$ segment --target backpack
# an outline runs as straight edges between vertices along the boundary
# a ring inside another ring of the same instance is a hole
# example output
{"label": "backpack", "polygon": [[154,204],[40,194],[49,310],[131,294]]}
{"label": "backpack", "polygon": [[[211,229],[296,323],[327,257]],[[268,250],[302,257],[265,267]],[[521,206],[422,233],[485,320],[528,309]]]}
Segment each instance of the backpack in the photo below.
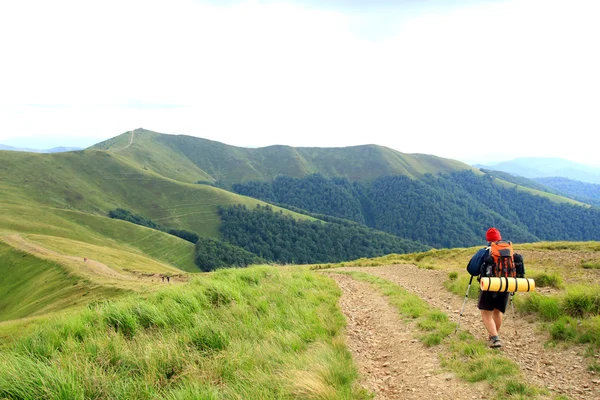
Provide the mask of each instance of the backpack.
{"label": "backpack", "polygon": [[485,261],[488,256],[489,252],[487,247],[479,250],[476,254],[472,256],[467,266],[467,270],[469,274],[473,276],[477,276],[481,275],[482,271]]}
{"label": "backpack", "polygon": [[514,250],[510,241],[500,240],[501,241],[491,242],[489,248],[488,267],[486,270],[486,276],[505,277],[510,277],[517,278],[517,272],[514,257]]}

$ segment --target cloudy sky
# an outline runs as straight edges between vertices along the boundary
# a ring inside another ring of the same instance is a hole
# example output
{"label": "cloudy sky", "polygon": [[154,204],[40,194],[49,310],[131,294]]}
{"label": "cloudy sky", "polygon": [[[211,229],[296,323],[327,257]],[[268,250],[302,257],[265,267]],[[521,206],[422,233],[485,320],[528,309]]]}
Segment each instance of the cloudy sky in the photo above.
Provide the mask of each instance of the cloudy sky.
{"label": "cloudy sky", "polygon": [[195,1],[189,0],[143,1],[34,1],[23,0],[0,2],[0,143],[38,148],[60,145],[87,145],[139,127],[166,133],[191,135],[221,141],[233,145],[254,147],[281,144],[296,146],[344,146],[375,143],[407,153],[426,153],[470,162],[495,161],[525,156],[560,157],[600,167],[595,144],[600,132],[600,23],[600,3],[596,0],[423,0]]}

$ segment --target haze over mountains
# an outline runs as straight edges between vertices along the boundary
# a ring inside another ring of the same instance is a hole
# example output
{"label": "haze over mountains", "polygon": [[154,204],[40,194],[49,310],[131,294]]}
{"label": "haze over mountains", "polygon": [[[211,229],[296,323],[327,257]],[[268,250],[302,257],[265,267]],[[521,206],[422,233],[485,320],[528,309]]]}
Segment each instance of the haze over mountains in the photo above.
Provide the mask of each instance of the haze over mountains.
{"label": "haze over mountains", "polygon": [[593,167],[563,159],[559,158],[517,158],[517,159],[489,165],[476,165],[477,167],[503,171],[515,175],[532,178],[562,177],[589,183],[600,184],[600,168]]}
{"label": "haze over mountains", "polygon": [[13,151],[31,152],[36,153],[54,153],[72,151],[82,150],[84,148],[78,147],[68,147],[64,146],[47,149],[42,149],[22,148],[9,146],[0,144],[0,150]]}

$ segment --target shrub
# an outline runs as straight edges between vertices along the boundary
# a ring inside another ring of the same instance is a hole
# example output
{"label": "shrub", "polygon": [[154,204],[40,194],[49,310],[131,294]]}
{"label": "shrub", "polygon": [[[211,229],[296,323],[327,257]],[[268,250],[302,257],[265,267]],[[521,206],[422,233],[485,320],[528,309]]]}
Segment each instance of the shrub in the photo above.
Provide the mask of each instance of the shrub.
{"label": "shrub", "polygon": [[582,261],[582,265],[581,263],[582,268],[587,269],[600,269],[600,262],[594,261]]}
{"label": "shrub", "polygon": [[542,273],[535,274],[531,276],[535,281],[536,287],[549,287],[562,288],[563,284],[562,278],[558,274],[554,273],[549,274],[549,273],[544,272]]}
{"label": "shrub", "polygon": [[539,313],[542,319],[549,321],[557,320],[562,314],[562,310],[560,304],[559,299],[555,297],[544,296],[534,292],[525,297],[518,296],[514,296],[519,299],[519,309],[524,312],[535,313]]}
{"label": "shrub", "polygon": [[558,320],[551,325],[550,330],[551,335],[553,339],[565,341],[570,341],[574,339],[577,335],[576,325],[576,321],[568,317],[563,316]]}
{"label": "shrub", "polygon": [[600,314],[600,288],[596,287],[587,287],[584,286],[580,287],[576,287],[569,290],[563,299],[563,306],[565,313],[571,316],[578,317],[586,315],[596,315]]}

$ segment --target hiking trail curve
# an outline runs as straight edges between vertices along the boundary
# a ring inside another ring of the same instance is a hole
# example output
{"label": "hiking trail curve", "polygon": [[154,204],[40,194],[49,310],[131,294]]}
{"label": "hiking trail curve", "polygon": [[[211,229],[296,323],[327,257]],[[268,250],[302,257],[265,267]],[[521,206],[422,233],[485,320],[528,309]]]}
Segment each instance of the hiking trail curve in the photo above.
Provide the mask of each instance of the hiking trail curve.
{"label": "hiking trail curve", "polygon": [[[346,275],[335,274],[335,270],[327,270],[326,274],[337,282],[343,293],[339,304],[347,320],[348,345],[359,367],[364,386],[376,393],[376,399],[425,398],[462,399],[485,398],[489,396],[484,386],[459,381],[451,374],[442,370],[435,349],[426,347],[412,338],[416,328],[402,321],[394,309],[383,296],[367,283],[357,281]],[[562,395],[574,399],[600,399],[600,375],[586,369],[585,347],[580,345],[546,347],[548,334],[539,330],[537,321],[531,317],[518,316],[514,318],[511,311],[507,310],[500,335],[504,345],[499,351],[518,364],[527,382],[538,387],[548,389],[553,396]],[[338,271],[359,271],[388,280],[417,295],[429,304],[448,314],[452,321],[457,322],[464,298],[450,293],[444,286],[448,271],[422,269],[410,264],[376,267],[343,267]],[[461,328],[482,339],[487,337],[475,300],[468,299],[461,321]]]}

